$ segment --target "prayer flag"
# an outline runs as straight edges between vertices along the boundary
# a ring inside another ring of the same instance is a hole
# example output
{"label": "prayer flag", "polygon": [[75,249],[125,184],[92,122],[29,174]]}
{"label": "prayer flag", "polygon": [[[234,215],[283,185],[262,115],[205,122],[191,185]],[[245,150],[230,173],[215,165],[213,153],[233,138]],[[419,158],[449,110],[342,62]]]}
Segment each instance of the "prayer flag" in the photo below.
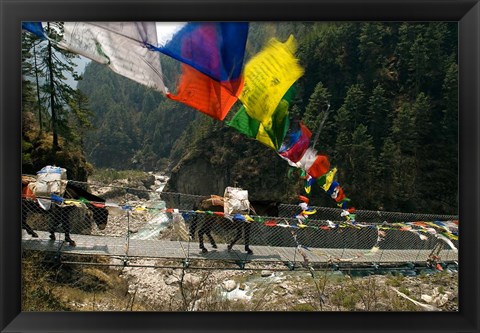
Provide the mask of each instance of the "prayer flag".
{"label": "prayer flag", "polygon": [[239,79],[242,73],[244,56],[249,24],[248,22],[190,22],[178,27],[170,36],[159,40],[159,45],[154,49],[179,61],[189,65],[199,71],[219,82],[223,82],[226,88],[234,94],[239,90]]}
{"label": "prayer flag", "polygon": [[296,41],[291,35],[286,42],[282,43],[273,38],[264,49],[250,60],[245,66],[244,74],[245,80],[243,90],[239,97],[246,109],[249,116],[259,121],[267,129],[272,128],[272,116],[280,102],[282,98],[295,81],[303,75],[303,68],[299,65],[297,60],[294,55],[296,48]]}
{"label": "prayer flag", "polygon": [[[101,26],[97,23],[71,22],[64,22],[64,32],[62,40],[58,42],[58,46],[74,53],[79,54],[99,63],[107,65],[115,72],[139,83],[161,92],[166,93],[160,62],[160,54],[149,49],[146,44]],[[132,35],[135,27],[131,27],[129,32],[124,31],[124,34]],[[150,34],[147,40],[155,39]],[[138,36],[142,36],[142,32],[138,32]]]}
{"label": "prayer flag", "polygon": [[323,176],[328,171],[330,167],[330,163],[328,157],[323,155],[318,154],[315,159],[313,163],[307,171],[310,176],[314,179]]}
{"label": "prayer flag", "polygon": [[[299,138],[289,147],[283,147],[283,151],[278,154],[282,157],[294,163],[298,162],[302,157],[308,147],[310,143],[310,139],[312,134],[308,128],[300,122],[300,133],[295,133],[287,139],[291,142],[292,138]],[[294,166],[299,167],[295,163]]]}
{"label": "prayer flag", "polygon": [[[179,86],[176,94],[167,93],[167,97],[171,99],[187,105],[213,118],[223,121],[228,112],[238,99],[238,95],[233,95],[222,83],[217,81],[187,65],[182,64],[182,73]],[[243,84],[242,77],[239,77],[237,85],[240,89]]]}
{"label": "prayer flag", "polygon": [[320,177],[324,175],[329,170],[330,166],[329,160],[326,156],[317,154],[317,152],[314,148],[310,147],[305,150],[305,152],[301,158],[298,162],[299,167],[306,171],[308,175],[315,179]]}
{"label": "prayer flag", "polygon": [[26,30],[34,34],[40,38],[42,39],[46,39],[45,33],[44,32],[43,27],[41,22],[22,22],[22,29]]}
{"label": "prayer flag", "polygon": [[337,171],[337,168],[334,168],[328,172],[325,176],[325,183],[322,187],[326,192],[330,187],[333,181],[333,179]]}
{"label": "prayer flag", "polygon": [[259,121],[249,116],[244,106],[241,107],[234,116],[231,121],[227,121],[227,125],[233,127],[243,134],[247,135],[249,137],[254,138],[264,144],[273,149],[278,149],[285,136],[289,126],[288,111],[289,101],[283,99],[279,104],[274,114],[272,115],[271,128],[265,128],[263,124]]}
{"label": "prayer flag", "polygon": [[247,114],[244,105],[234,115],[231,121],[226,122],[227,125],[233,127],[238,131],[243,134],[251,138],[256,138],[261,123],[257,120],[252,118]]}
{"label": "prayer flag", "polygon": [[109,31],[136,41],[145,44],[155,45],[158,43],[157,38],[157,30],[155,22],[88,22],[91,24]]}

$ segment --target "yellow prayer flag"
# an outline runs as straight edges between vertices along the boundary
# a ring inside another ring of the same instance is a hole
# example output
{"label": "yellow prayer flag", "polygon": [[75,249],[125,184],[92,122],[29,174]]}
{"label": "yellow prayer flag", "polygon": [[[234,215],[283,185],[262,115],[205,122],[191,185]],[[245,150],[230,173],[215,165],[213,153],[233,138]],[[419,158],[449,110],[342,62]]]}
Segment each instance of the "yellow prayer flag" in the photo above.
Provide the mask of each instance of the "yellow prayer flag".
{"label": "yellow prayer flag", "polygon": [[64,203],[65,205],[69,205],[79,207],[85,207],[85,206],[82,202],[74,200],[65,200]]}
{"label": "yellow prayer flag", "polygon": [[247,114],[251,117],[261,122],[265,128],[270,129],[272,126],[272,116],[276,108],[285,94],[292,85],[297,80],[303,75],[304,71],[295,57],[294,53],[297,47],[294,37],[291,35],[284,44],[275,39],[271,39],[265,48],[248,62],[245,67],[244,74],[245,79],[243,89],[239,98],[245,107]]}
{"label": "yellow prayer flag", "polygon": [[276,149],[274,144],[272,141],[272,140],[268,134],[265,130],[264,126],[261,124],[260,123],[256,137],[256,139],[265,145],[273,149]]}
{"label": "yellow prayer flag", "polygon": [[328,191],[333,181],[333,179],[337,171],[337,168],[333,168],[333,169],[329,171],[326,175],[326,179],[325,184],[321,187],[326,191]]}
{"label": "yellow prayer flag", "polygon": [[254,222],[255,220],[251,217],[249,215],[245,215],[245,218],[247,222]]}

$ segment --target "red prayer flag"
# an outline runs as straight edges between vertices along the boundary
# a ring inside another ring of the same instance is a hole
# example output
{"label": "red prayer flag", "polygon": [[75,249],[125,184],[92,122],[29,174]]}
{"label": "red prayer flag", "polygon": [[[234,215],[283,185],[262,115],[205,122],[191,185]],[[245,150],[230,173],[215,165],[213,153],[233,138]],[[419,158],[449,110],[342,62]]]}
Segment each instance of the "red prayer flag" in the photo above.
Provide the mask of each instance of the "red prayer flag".
{"label": "red prayer flag", "polygon": [[105,204],[104,203],[90,202],[90,205],[91,203],[94,207],[101,208],[105,208]]}
{"label": "red prayer flag", "polygon": [[266,226],[271,226],[269,227],[273,226],[277,226],[277,222],[274,220],[271,220],[264,222],[265,227]]}
{"label": "red prayer flag", "polygon": [[300,200],[308,204],[309,203],[309,199],[307,197],[300,195],[299,198]]}
{"label": "red prayer flag", "polygon": [[280,155],[295,163],[300,160],[307,149],[310,143],[310,139],[312,134],[310,130],[304,125],[300,122],[301,134],[299,138],[289,149],[285,151],[280,153]]}
{"label": "red prayer flag", "polygon": [[336,198],[335,199],[336,202],[339,202],[345,198],[345,195],[342,188],[339,185],[338,187],[338,193]]}
{"label": "red prayer flag", "polygon": [[[182,64],[182,73],[178,90],[176,95],[169,93],[166,96],[171,99],[187,105],[213,118],[223,121],[228,112],[237,100],[240,93],[243,87],[243,77],[233,81],[219,82],[187,65]],[[233,87],[238,87],[234,96],[229,90]]]}
{"label": "red prayer flag", "polygon": [[308,174],[313,178],[318,178],[322,176],[327,173],[330,169],[330,163],[327,157],[323,155],[317,155],[317,156],[314,162],[310,168],[309,167]]}

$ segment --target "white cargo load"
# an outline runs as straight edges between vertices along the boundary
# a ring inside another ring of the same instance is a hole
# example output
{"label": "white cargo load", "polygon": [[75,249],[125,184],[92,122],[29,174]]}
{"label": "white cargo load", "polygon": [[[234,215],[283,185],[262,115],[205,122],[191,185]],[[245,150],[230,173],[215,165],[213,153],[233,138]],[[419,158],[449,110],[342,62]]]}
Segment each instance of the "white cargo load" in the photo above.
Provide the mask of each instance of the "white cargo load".
{"label": "white cargo load", "polygon": [[66,169],[60,167],[52,166],[46,166],[37,172],[37,176],[35,184],[34,191],[35,196],[39,197],[44,196],[49,196],[53,193],[62,197],[66,189],[67,183],[67,173]]}
{"label": "white cargo load", "polygon": [[247,213],[250,207],[250,203],[248,199],[248,190],[244,190],[240,188],[234,187],[226,187],[224,194],[224,214]]}

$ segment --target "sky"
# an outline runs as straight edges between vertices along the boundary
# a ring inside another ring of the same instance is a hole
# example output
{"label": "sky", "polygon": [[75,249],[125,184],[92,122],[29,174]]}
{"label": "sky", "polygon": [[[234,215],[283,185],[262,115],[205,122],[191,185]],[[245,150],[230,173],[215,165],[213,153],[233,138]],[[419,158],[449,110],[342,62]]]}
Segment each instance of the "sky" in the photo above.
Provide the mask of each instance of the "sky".
{"label": "sky", "polygon": [[164,43],[176,32],[186,23],[180,22],[156,22],[157,34],[158,44],[160,45]]}

